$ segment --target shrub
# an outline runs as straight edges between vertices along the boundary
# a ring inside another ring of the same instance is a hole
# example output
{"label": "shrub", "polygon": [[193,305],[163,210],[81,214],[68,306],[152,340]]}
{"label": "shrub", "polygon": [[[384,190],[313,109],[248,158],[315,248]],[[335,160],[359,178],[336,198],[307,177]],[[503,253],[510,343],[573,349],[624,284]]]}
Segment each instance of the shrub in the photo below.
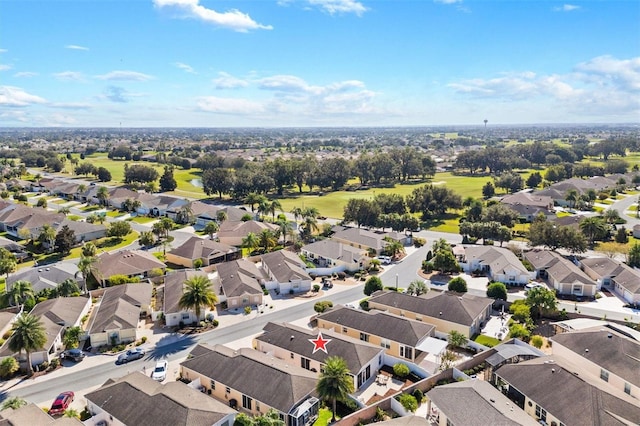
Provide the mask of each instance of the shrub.
{"label": "shrub", "polygon": [[269,295],[269,291],[265,288],[262,289],[264,295]]}
{"label": "shrub", "polygon": [[403,393],[398,397],[398,401],[400,402],[404,409],[410,412],[414,412],[418,409],[418,404],[416,398],[412,395],[404,393]]}
{"label": "shrub", "polygon": [[12,335],[12,330],[9,330],[5,332],[2,337],[5,341],[6,340]]}
{"label": "shrub", "polygon": [[530,342],[531,345],[539,349],[543,346],[543,343],[544,341],[542,337],[543,336],[535,335],[531,337]]}
{"label": "shrub", "polygon": [[463,277],[455,277],[448,282],[448,290],[456,292],[463,293],[467,292],[467,284]]}
{"label": "shrub", "polygon": [[333,307],[333,303],[330,301],[319,301],[314,304],[314,311],[320,313],[324,312],[332,307]]}
{"label": "shrub", "polygon": [[426,240],[423,238],[418,237],[414,237],[413,240],[414,246],[417,248],[424,246],[426,244]]}
{"label": "shrub", "polygon": [[313,292],[317,292],[315,293],[319,292],[320,288],[320,285],[318,284],[314,284],[313,287]]}
{"label": "shrub", "polygon": [[49,368],[52,370],[56,369],[60,364],[60,360],[57,358],[55,358],[51,360]]}
{"label": "shrub", "polygon": [[422,262],[422,271],[426,273],[431,273],[434,269],[433,263],[429,261],[426,260]]}
{"label": "shrub", "polygon": [[368,299],[366,298],[364,299],[362,299],[359,303],[360,308],[363,310],[368,311],[369,309],[368,303]]}
{"label": "shrub", "polygon": [[16,359],[12,356],[5,358],[0,362],[0,376],[4,379],[12,377],[19,369],[19,365]]}
{"label": "shrub", "polygon": [[345,272],[338,272],[337,275],[338,279],[343,280],[345,280],[346,276]]}
{"label": "shrub", "polygon": [[215,328],[216,327],[219,325],[219,321],[216,319],[215,318],[212,322],[212,324]]}
{"label": "shrub", "polygon": [[244,312],[247,316],[248,315],[251,313],[251,307],[249,306],[245,306],[244,308]]}
{"label": "shrub", "polygon": [[193,266],[196,270],[197,269],[201,268],[203,265],[203,260],[199,258],[195,260],[194,259]]}
{"label": "shrub", "polygon": [[142,344],[146,343],[147,339],[148,340],[147,336],[142,336],[141,338]]}
{"label": "shrub", "polygon": [[418,388],[416,388],[412,394],[418,403],[420,403],[423,401],[424,397],[424,395],[422,391]]}
{"label": "shrub", "polygon": [[393,369],[395,375],[401,378],[403,378],[409,375],[410,371],[409,367],[406,364],[402,363],[398,363],[394,364]]}
{"label": "shrub", "polygon": [[371,276],[366,282],[363,290],[365,295],[369,296],[375,292],[383,289],[383,285],[381,280],[380,278],[376,276]]}

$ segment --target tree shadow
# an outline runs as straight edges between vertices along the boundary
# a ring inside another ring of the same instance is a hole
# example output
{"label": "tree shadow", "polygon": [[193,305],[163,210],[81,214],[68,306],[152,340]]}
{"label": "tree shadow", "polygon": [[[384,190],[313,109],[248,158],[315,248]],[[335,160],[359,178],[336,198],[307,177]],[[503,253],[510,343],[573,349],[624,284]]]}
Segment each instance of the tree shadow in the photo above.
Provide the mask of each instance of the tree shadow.
{"label": "tree shadow", "polygon": [[169,334],[158,341],[154,349],[153,349],[147,353],[146,359],[153,360],[158,360],[166,358],[166,357],[186,350],[196,344],[196,340],[194,336],[187,336],[176,334]]}

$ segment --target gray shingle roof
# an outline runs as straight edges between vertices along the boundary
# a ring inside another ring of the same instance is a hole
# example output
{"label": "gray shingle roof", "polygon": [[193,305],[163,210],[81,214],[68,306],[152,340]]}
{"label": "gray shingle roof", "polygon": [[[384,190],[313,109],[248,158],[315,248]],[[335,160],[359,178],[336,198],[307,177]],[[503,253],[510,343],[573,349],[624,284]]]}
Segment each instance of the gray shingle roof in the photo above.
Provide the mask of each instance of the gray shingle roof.
{"label": "gray shingle roof", "polygon": [[152,291],[152,287],[151,283],[139,283],[135,284],[126,284],[108,288],[105,291],[97,311],[94,316],[92,323],[89,329],[89,334],[99,333],[113,329],[122,329],[137,328],[138,323],[140,316],[140,307],[144,305],[149,305],[151,300]]}
{"label": "gray shingle roof", "polygon": [[263,265],[266,265],[270,273],[279,283],[283,283],[298,280],[310,280],[309,274],[304,270],[305,264],[296,254],[287,250],[279,250],[274,252],[268,253],[261,256]]}
{"label": "gray shingle roof", "polygon": [[381,234],[360,228],[348,228],[337,232],[330,237],[333,239],[338,239],[348,241],[365,247],[369,247],[378,250],[383,248],[388,244],[384,240],[385,234]]}
{"label": "gray shingle roof", "polygon": [[[504,365],[496,371],[497,375],[505,380],[567,426],[576,425],[576,426],[589,425],[597,426],[604,425],[617,425],[640,424],[640,408],[637,403],[631,403],[632,397],[628,400],[619,398],[587,382],[580,377],[580,372],[576,375],[558,363],[557,357],[543,357],[521,363]],[[544,362],[553,359],[557,362],[550,364]],[[622,422],[618,417],[628,420]]]}
{"label": "gray shingle roof", "polygon": [[200,238],[196,236],[192,236],[181,245],[175,248],[168,253],[191,260],[223,256],[228,253],[237,252],[237,248],[208,239]]}
{"label": "gray shingle roof", "polygon": [[54,288],[59,284],[67,279],[82,279],[81,274],[78,274],[78,270],[77,265],[71,262],[60,262],[51,264],[25,269],[13,274],[9,274],[8,283],[9,287],[18,280],[22,280],[30,282],[34,291],[38,292],[44,289],[49,289]]}
{"label": "gray shingle roof", "polygon": [[287,413],[298,403],[314,392],[317,380],[316,374],[300,367],[288,365],[279,360],[251,349],[245,348],[235,351],[220,345],[216,345],[207,352],[184,361],[181,365],[212,379],[219,383],[232,388],[266,405],[273,407],[282,412]]}
{"label": "gray shingle roof", "polygon": [[209,277],[204,271],[188,270],[178,270],[166,275],[164,279],[164,305],[163,310],[165,315],[171,313],[181,312],[183,309],[179,307],[179,301],[184,293],[184,282],[196,276],[200,276]]}
{"label": "gray shingle roof", "polygon": [[640,387],[640,342],[628,338],[610,329],[578,331],[557,334],[551,339],[582,357],[623,378],[630,383]]}
{"label": "gray shingle roof", "polygon": [[217,265],[218,275],[224,292],[227,297],[236,297],[245,294],[262,294],[262,289],[259,280],[265,279],[262,273],[251,261],[244,259],[240,259],[234,261],[221,263]]}
{"label": "gray shingle roof", "polygon": [[181,382],[169,382],[164,385],[139,372],[135,372],[114,381],[110,380],[98,389],[86,395],[86,399],[99,406],[115,418],[126,425],[147,426],[172,425],[210,426],[221,420],[226,416],[236,412],[232,408],[192,388]]}
{"label": "gray shingle roof", "polygon": [[492,305],[493,300],[488,298],[470,295],[467,293],[461,295],[457,293],[432,291],[419,297],[387,290],[386,292],[377,292],[369,299],[369,303],[375,303],[404,310],[431,317],[467,326],[471,326],[478,317],[483,315],[487,308]]}
{"label": "gray shingle roof", "polygon": [[521,273],[525,274],[529,273],[522,263],[514,253],[510,249],[488,246],[469,246],[465,248],[465,255],[468,261],[475,259],[490,267],[492,274],[502,274],[506,273],[505,268],[509,267],[515,269]]}
{"label": "gray shingle roof", "polygon": [[330,346],[330,355],[322,351],[312,352],[313,344],[308,341],[317,337],[318,329],[311,330],[286,323],[277,324],[269,321],[263,329],[263,334],[257,336],[256,340],[264,342],[322,363],[330,356],[339,356],[345,360],[352,374],[356,374],[385,350],[381,347],[377,346],[336,333],[328,331],[323,331],[323,337],[331,339]]}
{"label": "gray shingle roof", "polygon": [[346,263],[357,263],[361,257],[366,254],[366,250],[356,248],[330,239],[326,239],[303,246],[302,249],[321,257],[328,259],[339,260]]}
{"label": "gray shingle roof", "polygon": [[94,274],[101,279],[107,279],[114,275],[136,275],[143,274],[157,268],[163,269],[167,266],[150,253],[139,250],[124,250],[116,252],[108,252],[100,254],[96,259],[94,266]]}
{"label": "gray shingle roof", "polygon": [[342,306],[338,306],[317,316],[319,318],[335,324],[360,331],[414,347],[425,338],[434,335],[435,326],[422,322],[409,319],[384,312],[376,311],[367,312]]}
{"label": "gray shingle roof", "polygon": [[43,348],[49,350],[53,344],[56,338],[64,328],[72,326],[78,322],[82,313],[87,306],[89,300],[85,297],[80,296],[76,297],[61,297],[44,301],[39,303],[32,309],[30,313],[35,316],[40,317],[44,325],[47,338],[47,340]]}
{"label": "gray shingle roof", "polygon": [[476,379],[437,386],[425,394],[454,425],[477,426],[510,426],[514,425],[535,426],[539,424],[521,409],[513,407],[513,403],[499,391],[486,381]]}

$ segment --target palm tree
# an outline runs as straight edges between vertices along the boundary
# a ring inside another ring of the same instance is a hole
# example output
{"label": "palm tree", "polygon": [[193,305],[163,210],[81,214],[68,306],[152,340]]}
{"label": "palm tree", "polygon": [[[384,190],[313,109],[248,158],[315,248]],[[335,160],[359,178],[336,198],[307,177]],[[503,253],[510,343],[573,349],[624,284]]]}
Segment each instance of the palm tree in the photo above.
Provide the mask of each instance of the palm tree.
{"label": "palm tree", "polygon": [[63,337],[63,343],[67,349],[72,349],[78,347],[79,339],[83,332],[82,328],[78,326],[68,327],[65,331]]}
{"label": "palm tree", "polygon": [[283,239],[283,246],[286,246],[287,236],[293,229],[292,225],[289,221],[285,219],[286,220],[280,220],[276,223],[279,227],[280,234],[282,235]]}
{"label": "palm tree", "polygon": [[266,213],[268,213],[272,214],[273,222],[275,222],[275,214],[276,210],[278,210],[282,211],[282,206],[279,200],[272,200],[267,204],[267,208]]}
{"label": "palm tree", "polygon": [[60,213],[64,214],[65,216],[69,214],[70,212],[70,208],[65,206],[63,206],[57,211]]}
{"label": "palm tree", "polygon": [[97,191],[96,194],[96,198],[98,199],[101,206],[106,206],[110,195],[109,194],[108,188],[104,187],[105,186],[100,186]]}
{"label": "palm tree", "polygon": [[81,293],[77,283],[74,279],[68,278],[60,283],[56,288],[56,291],[59,297],[69,297]]}
{"label": "palm tree", "polygon": [[17,267],[17,261],[14,254],[8,250],[4,248],[0,248],[0,274],[6,274],[6,279],[8,279],[9,274],[16,271]]}
{"label": "palm tree", "polygon": [[126,198],[122,203],[122,210],[126,211],[124,212],[128,212],[132,211],[132,207],[133,200],[130,198]]}
{"label": "palm tree", "polygon": [[319,215],[319,210],[315,207],[306,207],[302,212],[302,217],[305,218],[310,217],[317,218]]}
{"label": "palm tree", "polygon": [[141,201],[136,199],[131,202],[131,211],[133,212],[137,212],[137,211],[142,205]]}
{"label": "palm tree", "polygon": [[569,205],[572,209],[575,205],[575,204],[578,199],[578,194],[577,190],[573,189],[572,189],[567,192],[565,199],[569,204]]}
{"label": "palm tree", "polygon": [[162,217],[160,220],[161,229],[164,231],[164,235],[168,240],[169,234],[169,233],[173,228],[175,224],[173,220],[170,218],[166,217]]}
{"label": "palm tree", "polygon": [[83,245],[81,250],[82,256],[87,257],[92,257],[96,255],[98,250],[96,246],[93,242],[88,242]]}
{"label": "palm tree", "polygon": [[263,252],[268,252],[277,245],[277,241],[272,230],[265,229],[258,235],[258,241],[259,246],[265,251]]}
{"label": "palm tree", "polygon": [[48,251],[52,251],[54,247],[55,243],[56,235],[56,230],[52,226],[48,224],[44,224],[42,227],[40,232],[38,236],[38,241],[42,244],[46,243]]}
{"label": "palm tree", "polygon": [[289,212],[294,215],[294,219],[296,222],[297,223],[299,218],[303,217],[303,212],[302,208],[298,207],[295,207]]}
{"label": "palm tree", "polygon": [[342,357],[332,356],[326,359],[324,369],[321,374],[316,386],[316,390],[321,399],[332,401],[332,422],[336,421],[335,412],[336,414],[336,401],[345,399],[349,393],[353,392],[354,388],[353,382],[346,362]]}
{"label": "palm tree", "polygon": [[5,410],[10,408],[16,410],[28,404],[28,402],[22,398],[17,396],[15,397],[9,398],[5,400],[2,404],[1,409]]}
{"label": "palm tree", "polygon": [[607,209],[602,214],[606,222],[610,224],[614,224],[620,219],[620,215],[617,209]]}
{"label": "palm tree", "polygon": [[407,293],[414,295],[419,296],[422,294],[426,294],[429,290],[429,288],[423,280],[413,280],[409,285],[408,290],[407,288]]}
{"label": "palm tree", "polygon": [[42,348],[47,340],[44,325],[40,318],[29,314],[22,314],[14,323],[12,327],[13,333],[9,341],[9,347],[11,350],[19,353],[23,351],[26,353],[27,363],[27,373],[29,377],[33,375],[33,370],[31,362],[31,353]]}
{"label": "palm tree", "polygon": [[259,243],[258,238],[255,233],[250,232],[242,239],[242,242],[241,247],[249,249],[252,253],[258,246],[259,248]]}
{"label": "palm tree", "polygon": [[221,210],[217,212],[216,217],[216,218],[220,225],[221,224],[228,219],[228,215],[227,214],[224,210]]}
{"label": "palm tree", "polygon": [[82,256],[78,264],[78,269],[81,273],[85,284],[84,285],[83,292],[86,292],[86,288],[89,277],[94,271],[94,267],[96,262],[96,257],[90,257]]}
{"label": "palm tree", "polygon": [[8,298],[10,306],[17,306],[23,304],[28,300],[35,300],[35,295],[31,283],[27,281],[23,280],[18,280],[12,284],[8,292]]}
{"label": "palm tree", "polygon": [[598,217],[587,217],[580,222],[579,226],[584,235],[588,238],[590,246],[593,246],[596,237],[603,234],[607,231],[606,225],[602,219]]}
{"label": "palm tree", "polygon": [[313,232],[318,232],[319,229],[318,226],[316,218],[312,216],[306,216],[304,219],[303,223],[301,226],[303,235],[307,238],[311,236]]}
{"label": "palm tree", "polygon": [[214,291],[213,291],[211,282],[207,276],[199,275],[189,279],[184,282],[184,290],[179,302],[179,306],[184,309],[193,309],[199,322],[201,315],[201,307],[208,307],[213,310],[217,302],[217,297]]}
{"label": "palm tree", "polygon": [[203,231],[209,235],[210,239],[213,239],[215,234],[217,233],[219,229],[219,225],[214,221],[211,221],[207,222],[203,230]]}
{"label": "palm tree", "polygon": [[177,219],[179,223],[190,224],[192,224],[194,220],[194,215],[191,202],[187,202],[187,204],[186,204],[180,208],[177,214]]}
{"label": "palm tree", "polygon": [[386,253],[393,258],[394,257],[401,253],[404,253],[404,246],[399,241],[395,240],[387,240],[387,244],[385,248]]}
{"label": "palm tree", "polygon": [[258,204],[264,200],[266,198],[262,195],[254,192],[250,192],[245,198],[244,203],[250,205],[252,213],[253,212],[255,212],[255,205]]}
{"label": "palm tree", "polygon": [[152,231],[143,231],[140,233],[139,240],[139,244],[144,247],[146,247],[153,246],[155,243],[155,239],[154,235]]}

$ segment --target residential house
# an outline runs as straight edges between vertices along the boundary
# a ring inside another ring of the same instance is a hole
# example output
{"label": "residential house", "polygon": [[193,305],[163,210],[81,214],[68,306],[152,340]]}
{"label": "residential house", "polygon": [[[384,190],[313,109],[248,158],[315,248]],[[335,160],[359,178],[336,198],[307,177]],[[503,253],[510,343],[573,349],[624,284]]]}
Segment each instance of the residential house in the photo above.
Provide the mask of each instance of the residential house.
{"label": "residential house", "polygon": [[484,380],[490,382],[493,376],[493,372],[502,366],[508,364],[514,364],[547,355],[540,350],[516,338],[512,338],[493,347],[488,350],[490,354],[485,360],[486,367],[484,370]]}
{"label": "residential house", "polygon": [[358,248],[330,239],[325,239],[306,245],[301,248],[301,253],[305,256],[308,261],[312,262],[320,268],[325,268],[331,272],[341,272],[345,271],[354,272],[368,267],[371,260],[366,249],[362,248]]}
{"label": "residential house", "polygon": [[319,329],[312,330],[285,323],[278,324],[270,322],[265,325],[262,334],[254,338],[253,347],[257,350],[273,356],[292,366],[298,366],[314,372],[320,372],[326,363],[326,359],[330,356],[337,356],[345,360],[353,381],[354,389],[356,391],[371,379],[376,377],[377,372],[384,364],[384,348],[327,330],[323,334],[323,338],[331,339],[327,345],[327,353],[321,350],[312,351],[314,345],[310,341],[318,337]]}
{"label": "residential house", "polygon": [[226,302],[227,307],[230,309],[242,308],[246,306],[261,305],[263,301],[263,290],[261,285],[265,278],[262,272],[257,268],[255,264],[245,259],[239,259],[234,261],[217,264],[217,277],[213,279],[218,291],[218,298],[221,303]]}
{"label": "residential house", "polygon": [[137,340],[138,333],[144,325],[144,319],[151,311],[152,283],[137,283],[120,285],[105,289],[102,297],[92,316],[88,330],[92,346],[97,347],[110,344],[128,343]]}
{"label": "residential house", "polygon": [[385,239],[386,234],[382,233],[378,233],[360,228],[345,228],[345,229],[334,233],[331,237],[332,240],[361,249],[363,249],[376,255],[382,254],[388,243]]}
{"label": "residential house", "polygon": [[518,205],[522,205],[540,208],[548,211],[552,211],[554,207],[553,199],[551,197],[538,195],[537,193],[518,192],[518,193],[506,195],[500,201],[504,204],[511,206]]}
{"label": "residential house", "polygon": [[226,403],[244,413],[255,415],[266,413],[270,409],[274,409],[287,426],[304,426],[313,422],[318,413],[320,402],[315,393],[317,374],[300,367],[289,365],[269,355],[247,348],[235,350],[219,345],[212,347],[200,345],[192,353],[193,357],[181,363],[180,375],[184,379],[199,382],[213,398]]}
{"label": "residential house", "polygon": [[542,357],[515,364],[508,364],[501,367],[494,373],[494,381],[499,389],[519,407],[541,424],[575,426],[591,425],[595,426],[640,424],[640,407],[638,400],[621,392],[612,392],[600,382],[593,380],[590,375],[585,374],[569,361],[554,355]]}
{"label": "residential house", "polygon": [[385,348],[385,353],[394,357],[416,363],[420,363],[422,351],[418,348],[430,337],[434,336],[435,326],[427,323],[381,311],[365,311],[354,309],[339,305],[317,316],[317,327],[321,330],[326,329]]}
{"label": "residential house", "polygon": [[380,291],[373,294],[368,301],[370,309],[376,309],[431,324],[443,335],[455,330],[470,338],[479,333],[483,325],[491,316],[493,300],[485,297],[474,296],[467,293],[462,294],[451,292],[432,291],[420,296],[413,296],[408,294],[391,291]]}
{"label": "residential house", "polygon": [[12,240],[8,239],[4,237],[0,237],[0,247],[6,249],[15,256],[17,261],[20,262],[24,260],[31,255],[24,249],[24,247]]}
{"label": "residential house", "polygon": [[158,217],[161,216],[166,216],[167,211],[176,211],[189,203],[189,200],[163,195],[147,194],[143,194],[138,198],[141,203],[141,207],[137,210],[139,214],[144,214]]}
{"label": "residential house", "polygon": [[224,244],[208,239],[204,239],[197,236],[192,236],[181,245],[167,252],[166,259],[168,263],[184,266],[188,268],[193,268],[196,260],[201,260],[203,266],[207,266],[223,262],[235,260],[241,257],[241,253],[236,247]]}
{"label": "residential house", "polygon": [[30,181],[23,180],[21,179],[13,178],[5,182],[6,186],[7,189],[11,191],[26,191],[24,190],[30,191],[31,189],[32,182]]}
{"label": "residential house", "polygon": [[58,233],[62,227],[66,226],[74,232],[76,243],[82,243],[96,240],[107,236],[107,227],[102,224],[94,224],[83,221],[75,221],[65,218],[56,229]]}
{"label": "residential house", "polygon": [[208,274],[200,270],[179,270],[167,274],[164,278],[164,296],[163,311],[166,325],[171,327],[177,326],[181,323],[186,324],[190,324],[204,319],[212,311],[206,306],[201,307],[201,317],[197,318],[193,310],[180,307],[179,302],[184,293],[184,282],[197,276],[201,276],[208,279]]}
{"label": "residential house", "polygon": [[109,280],[109,278],[115,275],[124,275],[130,277],[136,276],[142,278],[147,277],[149,273],[155,269],[164,270],[167,266],[150,253],[142,250],[124,250],[115,252],[106,252],[97,256],[92,272],[97,281],[105,285]]}
{"label": "residential house", "polygon": [[84,423],[88,426],[96,426],[103,424],[122,426],[128,425],[145,426],[172,425],[207,426],[232,426],[237,412],[226,403],[218,401],[179,381],[168,381],[165,385],[140,372],[133,372],[117,379],[110,379],[97,389],[86,394],[87,409],[93,416]]}
{"label": "residential house", "polygon": [[582,375],[588,374],[605,382],[611,387],[640,400],[640,342],[612,328],[606,327],[596,327],[586,330],[560,333],[550,338],[553,344],[553,355],[562,357],[571,360],[577,371]]}
{"label": "residential house", "polygon": [[[37,304],[31,311],[30,314],[40,318],[44,326],[46,337],[46,341],[42,348],[31,352],[31,359],[32,365],[38,365],[44,362],[49,362],[64,348],[62,339],[67,328],[81,326],[83,317],[88,314],[91,304],[91,299],[83,296],[75,297],[62,297],[46,300]],[[0,357],[12,356],[16,354],[8,348],[8,344],[2,347]],[[19,357],[25,354],[18,354]]]}
{"label": "residential house", "polygon": [[426,392],[428,407],[428,416],[434,424],[440,426],[463,425],[507,425],[540,426],[536,421],[519,408],[514,408],[512,402],[499,391],[486,381],[474,379],[437,386]]}
{"label": "residential house", "polygon": [[56,228],[65,218],[64,214],[51,212],[43,208],[36,207],[32,208],[21,204],[12,204],[0,210],[0,229],[17,238],[24,238],[23,233],[31,238],[37,238],[41,231],[43,225],[48,224]]}
{"label": "residential house", "polygon": [[556,252],[543,250],[533,250],[524,253],[524,258],[529,261],[534,268],[538,278],[545,279],[559,294],[568,295],[572,295],[578,297],[594,297],[600,287],[577,266],[572,262]]}
{"label": "residential house", "polygon": [[509,208],[517,213],[518,213],[518,218],[526,222],[532,222],[537,217],[541,214],[548,220],[556,218],[556,213],[545,208],[520,204],[513,204],[508,206]]}
{"label": "residential house", "polygon": [[306,265],[297,254],[287,250],[280,250],[261,255],[262,269],[265,274],[264,284],[266,289],[271,290],[276,290],[282,294],[307,292],[311,290],[311,278],[305,269]]}
{"label": "residential house", "polygon": [[68,200],[73,200],[78,192],[80,188],[80,184],[71,182],[62,182],[62,183],[53,188],[49,191],[51,195],[55,195]]}
{"label": "residential house", "polygon": [[[193,217],[195,221],[194,227],[197,229],[201,229],[205,227],[208,222],[218,222],[218,214],[221,212],[225,212],[227,221],[238,222],[242,220],[243,216],[247,214],[247,211],[243,209],[231,206],[220,206],[200,201],[193,201],[190,206]],[[171,207],[166,210],[166,215],[174,220],[178,221],[181,207],[179,208]]]}
{"label": "residential house", "polygon": [[7,279],[7,288],[10,289],[15,282],[20,280],[30,282],[35,294],[46,289],[54,289],[62,282],[68,279],[76,281],[81,289],[83,288],[85,281],[78,269],[77,265],[72,262],[65,261],[22,269],[17,272],[9,275]]}
{"label": "residential house", "polygon": [[113,208],[122,210],[124,206],[125,201],[130,200],[137,200],[143,193],[136,191],[134,191],[124,187],[116,187],[109,190],[109,195],[108,204]]}
{"label": "residential house", "polygon": [[476,271],[480,271],[488,276],[491,280],[501,282],[508,285],[526,285],[530,280],[535,278],[535,272],[529,272],[515,254],[509,249],[490,246],[465,246],[465,257],[459,265],[468,273],[472,273]]}
{"label": "residential house", "polygon": [[265,230],[268,230],[274,232],[278,230],[278,226],[273,224],[253,220],[245,221],[234,221],[226,220],[220,227],[217,234],[218,239],[221,243],[238,247],[242,245],[244,239],[250,232],[257,236]]}
{"label": "residential house", "polygon": [[36,425],[41,426],[81,426],[84,424],[78,418],[70,417],[61,417],[55,418],[51,416],[39,406],[33,403],[28,404],[17,409],[8,408],[4,410],[0,411],[0,425],[5,426],[32,426]]}
{"label": "residential house", "polygon": [[598,286],[604,286],[612,290],[622,297],[628,303],[634,305],[640,305],[640,271],[614,259],[602,257],[591,257],[580,260],[580,262],[584,271],[591,279],[595,280]]}

